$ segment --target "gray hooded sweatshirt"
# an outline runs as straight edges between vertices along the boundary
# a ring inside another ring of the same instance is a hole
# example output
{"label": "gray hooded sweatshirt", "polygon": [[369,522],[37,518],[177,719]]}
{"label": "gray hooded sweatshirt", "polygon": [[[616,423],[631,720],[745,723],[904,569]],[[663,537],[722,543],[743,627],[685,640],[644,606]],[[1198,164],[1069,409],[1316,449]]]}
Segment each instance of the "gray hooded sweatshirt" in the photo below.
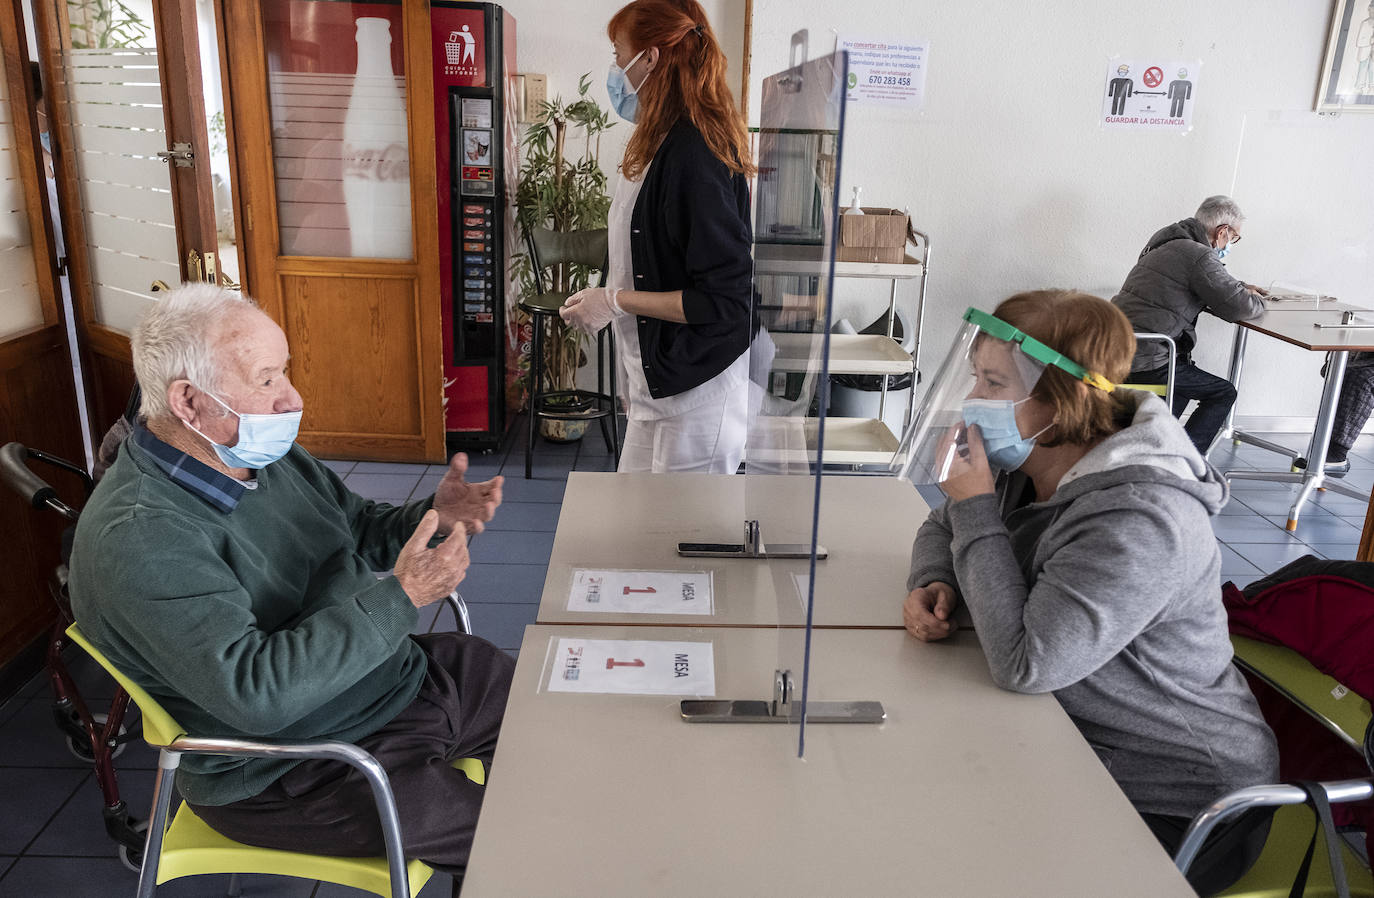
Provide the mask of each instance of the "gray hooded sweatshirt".
{"label": "gray hooded sweatshirt", "polygon": [[952,585],[969,610],[994,679],[1002,688],[1025,693],[1053,693],[1139,812],[1191,817],[1220,794],[1276,778],[1277,746],[1242,676],[1234,666],[1220,590],[1220,554],[1208,520],[1227,502],[1228,488],[1219,473],[1200,456],[1158,396],[1141,392],[1131,424],[1094,447],[1065,475],[1051,499],[1036,503],[1029,479],[1019,472],[1000,478],[996,495],[983,495],[935,508],[916,536],[908,589],[941,580]]}

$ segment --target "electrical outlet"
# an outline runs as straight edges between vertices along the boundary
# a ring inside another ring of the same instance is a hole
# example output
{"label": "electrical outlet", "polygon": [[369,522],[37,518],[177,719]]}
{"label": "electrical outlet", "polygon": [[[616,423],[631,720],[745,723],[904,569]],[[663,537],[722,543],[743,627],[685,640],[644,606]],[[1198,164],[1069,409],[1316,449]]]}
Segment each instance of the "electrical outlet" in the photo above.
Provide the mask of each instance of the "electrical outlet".
{"label": "electrical outlet", "polygon": [[547,76],[543,74],[524,73],[526,117],[532,119],[540,114],[542,104],[547,101]]}

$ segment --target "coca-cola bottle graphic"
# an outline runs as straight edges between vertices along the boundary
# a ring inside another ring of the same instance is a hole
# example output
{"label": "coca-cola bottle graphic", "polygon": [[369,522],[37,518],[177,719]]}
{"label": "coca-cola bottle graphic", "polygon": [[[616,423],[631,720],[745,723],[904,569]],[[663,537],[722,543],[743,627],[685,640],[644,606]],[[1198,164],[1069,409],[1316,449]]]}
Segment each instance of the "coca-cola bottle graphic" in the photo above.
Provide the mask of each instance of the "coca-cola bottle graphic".
{"label": "coca-cola bottle graphic", "polygon": [[392,70],[390,22],[385,18],[361,17],[356,20],[357,69],[343,128],[343,189],[349,225],[352,257],[410,258],[412,254],[411,213],[405,100]]}

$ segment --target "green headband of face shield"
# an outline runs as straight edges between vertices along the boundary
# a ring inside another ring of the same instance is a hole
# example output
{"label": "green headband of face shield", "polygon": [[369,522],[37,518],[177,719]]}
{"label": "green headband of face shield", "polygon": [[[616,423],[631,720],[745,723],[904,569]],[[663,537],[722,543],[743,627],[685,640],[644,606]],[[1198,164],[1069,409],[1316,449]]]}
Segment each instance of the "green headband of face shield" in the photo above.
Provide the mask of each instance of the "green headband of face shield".
{"label": "green headband of face shield", "polygon": [[1046,365],[1053,365],[1078,380],[1110,394],[1118,386],[1096,372],[1092,372],[1048,346],[998,318],[970,306],[963,319],[977,326],[984,332],[1002,341],[1015,344],[1028,356]]}

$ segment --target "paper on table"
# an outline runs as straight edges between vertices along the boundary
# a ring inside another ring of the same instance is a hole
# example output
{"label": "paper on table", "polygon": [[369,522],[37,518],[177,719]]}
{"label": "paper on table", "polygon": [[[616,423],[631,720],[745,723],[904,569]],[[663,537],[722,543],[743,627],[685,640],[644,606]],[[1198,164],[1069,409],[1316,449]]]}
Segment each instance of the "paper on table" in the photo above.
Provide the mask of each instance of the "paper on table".
{"label": "paper on table", "polygon": [[677,642],[610,640],[550,637],[552,656],[547,684],[548,691],[611,694],[687,695],[711,697],[715,695],[713,645],[709,642]]}
{"label": "paper on table", "polygon": [[1279,303],[1304,303],[1316,305],[1322,302],[1335,301],[1335,297],[1323,294],[1312,289],[1278,282],[1273,282],[1269,288],[1268,295],[1264,297],[1266,302]]}
{"label": "paper on table", "polygon": [[708,571],[679,571],[669,572],[618,570],[574,570],[567,609],[576,612],[596,612],[712,615],[714,610],[712,573]]}

